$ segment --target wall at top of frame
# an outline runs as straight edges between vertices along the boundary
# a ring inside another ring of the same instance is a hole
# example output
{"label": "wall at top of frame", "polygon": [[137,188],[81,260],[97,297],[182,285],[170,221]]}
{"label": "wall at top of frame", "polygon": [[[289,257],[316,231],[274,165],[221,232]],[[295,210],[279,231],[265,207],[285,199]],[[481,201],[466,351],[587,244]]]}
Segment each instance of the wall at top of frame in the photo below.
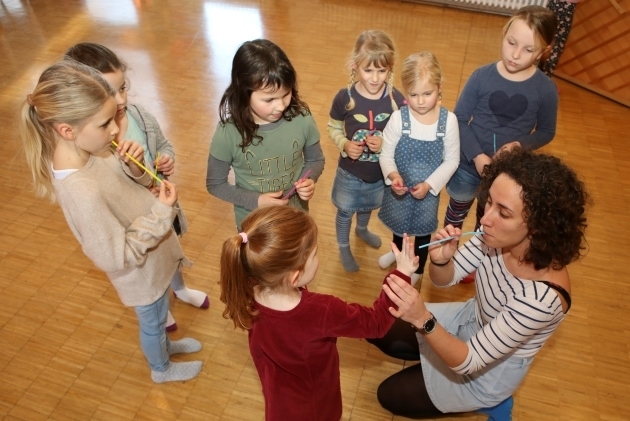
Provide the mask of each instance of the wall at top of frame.
{"label": "wall at top of frame", "polygon": [[630,0],[582,0],[576,7],[573,24],[568,40],[554,75],[579,85],[630,107],[630,38]]}

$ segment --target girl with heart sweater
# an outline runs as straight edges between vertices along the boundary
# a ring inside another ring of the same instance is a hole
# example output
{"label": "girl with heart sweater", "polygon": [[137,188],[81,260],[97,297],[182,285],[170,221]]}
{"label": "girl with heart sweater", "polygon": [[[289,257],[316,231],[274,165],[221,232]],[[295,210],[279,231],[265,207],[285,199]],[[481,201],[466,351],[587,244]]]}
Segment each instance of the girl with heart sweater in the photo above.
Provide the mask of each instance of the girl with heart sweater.
{"label": "girl with heart sweater", "polygon": [[[500,151],[519,146],[528,149],[538,149],[551,141],[555,137],[558,101],[558,95],[554,83],[536,65],[550,51],[556,30],[557,20],[553,12],[537,5],[520,8],[503,29],[501,60],[477,69],[468,80],[456,104],[454,112],[459,122],[460,142],[460,161],[458,169],[447,185],[450,201],[446,212],[444,224],[461,228],[466,217],[475,199],[483,170]],[[477,227],[484,209],[477,209]]]}

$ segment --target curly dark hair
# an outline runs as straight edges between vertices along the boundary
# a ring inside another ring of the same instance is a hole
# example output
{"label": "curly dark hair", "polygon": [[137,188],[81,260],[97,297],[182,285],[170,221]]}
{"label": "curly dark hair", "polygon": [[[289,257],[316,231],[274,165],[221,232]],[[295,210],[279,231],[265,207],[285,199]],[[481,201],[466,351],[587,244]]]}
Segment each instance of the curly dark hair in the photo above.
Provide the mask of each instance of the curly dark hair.
{"label": "curly dark hair", "polygon": [[556,157],[515,147],[512,151],[500,153],[484,170],[480,187],[479,199],[481,204],[485,205],[491,185],[500,174],[504,174],[522,187],[521,197],[524,205],[523,217],[527,224],[529,232],[530,245],[524,257],[524,261],[532,264],[538,270],[548,267],[558,270],[581,257],[585,248],[585,231],[587,224],[585,209],[591,200],[583,182],[579,180],[575,172]]}

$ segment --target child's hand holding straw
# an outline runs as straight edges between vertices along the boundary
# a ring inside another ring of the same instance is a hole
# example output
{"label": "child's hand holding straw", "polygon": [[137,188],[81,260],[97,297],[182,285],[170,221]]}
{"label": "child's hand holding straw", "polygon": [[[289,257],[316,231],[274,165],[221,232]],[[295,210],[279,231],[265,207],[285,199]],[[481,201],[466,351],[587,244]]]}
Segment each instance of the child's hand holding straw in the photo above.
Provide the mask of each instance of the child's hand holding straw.
{"label": "child's hand holding straw", "polygon": [[[144,166],[141,161],[143,160],[144,154],[143,148],[135,142],[124,140],[120,142],[120,145],[112,140],[112,144],[115,146],[123,161],[127,163],[131,160],[136,166],[129,166],[134,175],[141,176],[145,172],[150,175],[153,179],[159,183],[164,183],[159,177]],[[133,155],[128,152],[132,149]],[[130,147],[129,144],[132,144],[136,146]],[[165,188],[169,189],[168,184]]]}
{"label": "child's hand holding straw", "polygon": [[174,172],[174,161],[172,157],[166,154],[161,154],[158,151],[154,166],[156,171],[166,176],[171,176]]}
{"label": "child's hand holding straw", "polygon": [[307,177],[312,173],[310,169],[305,172],[305,173],[294,185],[294,187],[285,194],[282,199],[287,199],[291,197],[296,191],[302,200],[310,200],[314,193],[315,182]]}

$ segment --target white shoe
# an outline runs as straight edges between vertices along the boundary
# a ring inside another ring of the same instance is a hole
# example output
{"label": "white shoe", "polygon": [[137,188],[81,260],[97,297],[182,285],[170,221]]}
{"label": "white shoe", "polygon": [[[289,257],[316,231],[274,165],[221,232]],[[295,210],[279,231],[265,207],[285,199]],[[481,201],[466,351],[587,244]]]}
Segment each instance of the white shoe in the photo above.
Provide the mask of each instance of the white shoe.
{"label": "white shoe", "polygon": [[389,252],[383,255],[378,259],[378,263],[381,269],[386,269],[390,267],[396,260],[395,256],[392,250]]}

